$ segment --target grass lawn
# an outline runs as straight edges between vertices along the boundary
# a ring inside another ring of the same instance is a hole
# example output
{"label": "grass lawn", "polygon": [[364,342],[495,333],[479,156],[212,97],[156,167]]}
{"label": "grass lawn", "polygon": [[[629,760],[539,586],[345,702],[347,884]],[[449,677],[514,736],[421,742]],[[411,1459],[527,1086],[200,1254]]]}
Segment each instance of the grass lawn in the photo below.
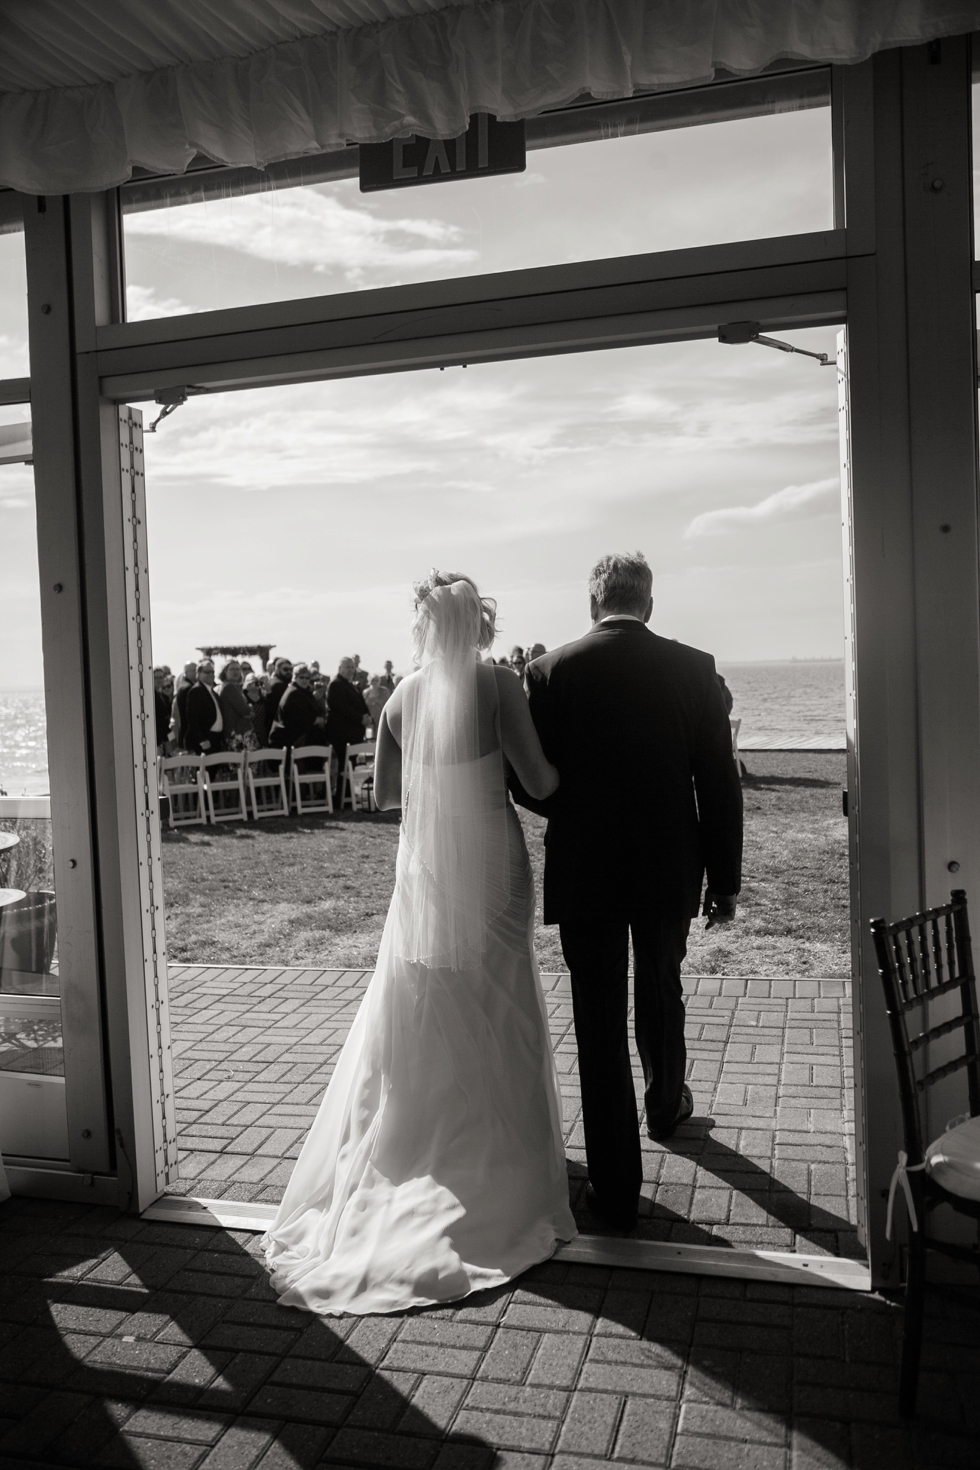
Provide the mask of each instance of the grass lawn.
{"label": "grass lawn", "polygon": [[[392,889],[398,832],[398,814],[345,814],[164,831],[163,848],[168,953],[171,962],[370,968],[374,963]],[[702,921],[694,921],[686,969],[695,974],[848,976],[847,824],[841,813],[844,756],[795,753],[748,754],[749,775],[744,782],[746,837],[742,894],[736,923],[705,935]],[[556,928],[537,926],[538,959],[544,970],[564,969]],[[543,857],[544,821],[524,811],[522,815],[539,891]]]}

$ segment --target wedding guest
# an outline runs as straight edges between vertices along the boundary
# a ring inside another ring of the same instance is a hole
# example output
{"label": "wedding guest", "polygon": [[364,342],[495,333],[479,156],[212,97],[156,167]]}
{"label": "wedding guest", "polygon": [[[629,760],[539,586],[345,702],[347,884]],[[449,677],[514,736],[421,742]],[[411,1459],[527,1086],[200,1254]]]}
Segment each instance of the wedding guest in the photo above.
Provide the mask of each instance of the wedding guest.
{"label": "wedding guest", "polygon": [[157,754],[165,754],[169,738],[172,709],[172,694],[168,695],[166,686],[167,675],[163,666],[153,670],[154,686],[154,717]]}
{"label": "wedding guest", "polygon": [[380,677],[380,686],[388,690],[389,694],[394,691],[395,683],[395,679],[393,673],[393,664],[391,660],[386,660],[384,664],[384,673]]}
{"label": "wedding guest", "polygon": [[519,678],[523,680],[526,663],[523,647],[516,645],[511,649],[508,661],[510,668],[516,672]]}
{"label": "wedding guest", "polygon": [[242,667],[237,660],[229,660],[221,669],[219,675],[220,684],[218,696],[222,714],[225,748],[231,750],[244,749],[248,743],[247,738],[254,733],[251,705],[244,695]]}
{"label": "wedding guest", "polygon": [[543,655],[547,652],[546,646],[540,642],[536,642],[527,650],[526,660],[528,664],[535,659]]}
{"label": "wedding guest", "polygon": [[267,747],[268,732],[265,714],[265,703],[266,691],[263,681],[260,677],[254,675],[243,684],[243,692],[249,704],[253,730],[254,748],[263,749]]}
{"label": "wedding guest", "polygon": [[270,735],[277,717],[279,704],[292,679],[292,664],[288,659],[280,658],[275,661],[273,668],[273,677],[266,696],[265,705],[266,728]]}
{"label": "wedding guest", "polygon": [[192,660],[184,664],[182,673],[176,682],[173,715],[174,737],[179,749],[186,749],[186,702],[188,690],[196,683],[198,664]]}
{"label": "wedding guest", "polygon": [[295,666],[291,682],[283,695],[279,705],[276,723],[269,732],[270,744],[276,748],[292,748],[320,742],[323,737],[325,722],[312,691],[312,674],[308,665],[301,663]]}
{"label": "wedding guest", "polygon": [[360,667],[360,654],[354,654],[352,661],[354,671],[352,681],[356,688],[363,694],[364,691],[368,684],[368,673]]}
{"label": "wedding guest", "polygon": [[223,717],[220,703],[214,689],[214,666],[210,660],[202,660],[197,667],[197,681],[187,691],[185,706],[186,716],[185,745],[188,750],[197,754],[212,754],[224,749]]}
{"label": "wedding guest", "polygon": [[254,669],[250,662],[242,660],[240,665],[243,681],[254,674]]}
{"label": "wedding guest", "polygon": [[392,691],[383,685],[381,675],[372,675],[369,684],[364,693],[364,698],[371,716],[372,726],[376,733],[383,708],[390,696]]}
{"label": "wedding guest", "polygon": [[348,745],[362,742],[365,737],[365,729],[371,722],[371,714],[361,692],[354,683],[355,666],[353,658],[345,657],[340,662],[337,675],[330,682],[327,693],[328,715],[326,730],[326,740],[334,749],[337,759],[337,789],[334,800],[339,804],[341,800]]}
{"label": "wedding guest", "polygon": [[313,674],[312,685],[313,696],[325,721],[328,713],[326,699],[328,682],[312,664],[311,669]]}

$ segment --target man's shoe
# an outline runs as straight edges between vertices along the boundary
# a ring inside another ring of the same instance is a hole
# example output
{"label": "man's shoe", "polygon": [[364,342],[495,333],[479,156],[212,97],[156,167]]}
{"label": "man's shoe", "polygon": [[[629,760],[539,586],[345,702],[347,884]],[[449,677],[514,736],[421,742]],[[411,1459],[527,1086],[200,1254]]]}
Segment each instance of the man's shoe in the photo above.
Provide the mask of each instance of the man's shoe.
{"label": "man's shoe", "polygon": [[680,1125],[685,1122],[692,1116],[694,1107],[692,1094],[688,1085],[684,1084],[677,1112],[672,1122],[665,1129],[656,1130],[648,1126],[647,1131],[649,1137],[654,1141],[663,1142],[669,1139]]}
{"label": "man's shoe", "polygon": [[621,1232],[625,1235],[633,1231],[637,1224],[637,1213],[625,1214],[608,1210],[599,1200],[591,1183],[587,1183],[585,1193],[586,1205],[590,1212],[598,1217],[610,1227]]}

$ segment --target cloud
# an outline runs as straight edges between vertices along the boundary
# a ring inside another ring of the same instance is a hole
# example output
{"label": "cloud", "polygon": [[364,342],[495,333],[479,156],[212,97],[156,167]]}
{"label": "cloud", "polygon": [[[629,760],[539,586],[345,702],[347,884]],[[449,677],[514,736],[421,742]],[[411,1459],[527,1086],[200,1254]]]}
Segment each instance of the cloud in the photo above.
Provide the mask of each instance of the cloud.
{"label": "cloud", "polygon": [[751,506],[739,506],[704,512],[693,519],[684,532],[685,539],[708,535],[724,534],[742,527],[805,518],[827,514],[839,509],[840,481],[835,477],[798,485],[789,485]]}
{"label": "cloud", "polygon": [[440,266],[450,272],[477,259],[477,251],[461,246],[462,229],[437,219],[421,217],[378,218],[367,205],[351,206],[334,192],[324,193],[313,187],[261,194],[127,215],[127,233],[228,248],[262,259],[321,272],[340,270],[352,284],[358,284],[368,269],[420,270]]}
{"label": "cloud", "polygon": [[192,313],[196,309],[173,297],[157,298],[154,288],[135,285],[127,285],[127,320],[131,322],[142,321],[159,317]]}

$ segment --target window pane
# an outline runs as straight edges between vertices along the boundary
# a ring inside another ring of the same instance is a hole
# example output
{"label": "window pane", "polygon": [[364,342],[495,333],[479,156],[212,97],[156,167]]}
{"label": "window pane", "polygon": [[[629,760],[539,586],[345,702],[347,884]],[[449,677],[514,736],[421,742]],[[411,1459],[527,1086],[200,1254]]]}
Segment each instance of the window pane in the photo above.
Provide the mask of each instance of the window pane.
{"label": "window pane", "polygon": [[27,293],[24,236],[23,229],[0,232],[0,378],[23,377],[29,375]]}
{"label": "window pane", "polygon": [[832,170],[830,109],[810,104],[807,109],[555,146],[529,148],[526,173],[361,195],[356,178],[150,209],[138,186],[124,195],[125,224],[129,316],[132,320],[284,299],[832,228]]}

